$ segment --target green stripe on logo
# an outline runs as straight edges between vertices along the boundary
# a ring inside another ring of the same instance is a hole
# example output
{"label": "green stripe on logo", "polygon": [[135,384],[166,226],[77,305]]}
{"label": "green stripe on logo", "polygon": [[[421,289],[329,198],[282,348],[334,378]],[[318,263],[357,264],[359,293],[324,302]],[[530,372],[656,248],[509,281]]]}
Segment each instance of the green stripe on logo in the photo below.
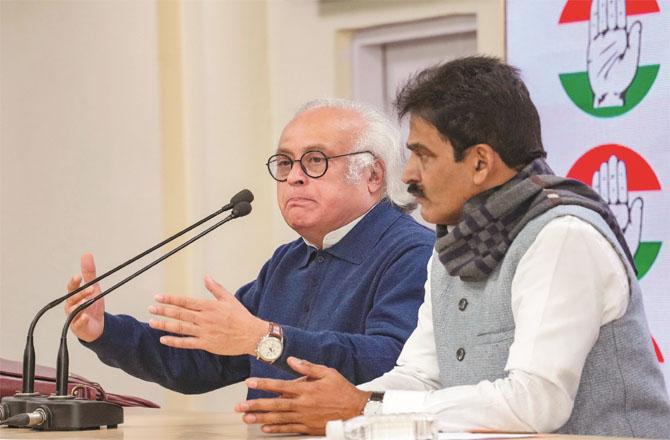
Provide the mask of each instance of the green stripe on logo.
{"label": "green stripe on logo", "polygon": [[560,80],[564,89],[574,104],[587,113],[593,116],[600,117],[614,117],[625,113],[640,103],[648,92],[655,80],[659,71],[660,65],[649,65],[645,66],[640,66],[633,81],[626,92],[624,106],[620,107],[606,107],[597,109],[593,108],[593,96],[588,79],[588,72],[580,72],[559,74]]}
{"label": "green stripe on logo", "polygon": [[659,254],[662,242],[640,242],[637,250],[634,256],[634,260],[638,271],[638,280],[642,279],[644,275],[648,272]]}

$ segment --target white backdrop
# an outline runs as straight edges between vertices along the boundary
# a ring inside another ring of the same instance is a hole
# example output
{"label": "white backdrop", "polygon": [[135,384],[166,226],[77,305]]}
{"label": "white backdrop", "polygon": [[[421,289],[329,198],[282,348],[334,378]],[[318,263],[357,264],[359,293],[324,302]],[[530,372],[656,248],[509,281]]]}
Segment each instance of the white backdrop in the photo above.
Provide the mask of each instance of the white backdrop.
{"label": "white backdrop", "polygon": [[532,2],[521,0],[507,0],[507,62],[519,67],[541,116],[544,144],[555,172],[592,184],[610,204],[624,230],[629,246],[634,253],[649,323],[657,356],[666,377],[666,385],[670,390],[670,297],[665,276],[670,270],[670,226],[667,221],[670,214],[670,150],[668,146],[668,103],[670,99],[670,47],[667,43],[670,29],[670,14],[661,8],[669,5],[653,0],[616,0],[608,12],[586,0],[536,0]]}

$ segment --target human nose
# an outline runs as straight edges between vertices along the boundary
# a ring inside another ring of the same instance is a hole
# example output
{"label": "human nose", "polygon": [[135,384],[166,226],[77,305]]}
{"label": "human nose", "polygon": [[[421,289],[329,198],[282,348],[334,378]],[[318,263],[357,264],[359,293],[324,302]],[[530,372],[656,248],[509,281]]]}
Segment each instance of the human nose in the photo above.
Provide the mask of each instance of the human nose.
{"label": "human nose", "polygon": [[302,168],[300,161],[294,161],[287,177],[287,183],[294,185],[304,184],[306,180],[306,176]]}
{"label": "human nose", "polygon": [[403,170],[402,177],[401,176],[402,181],[406,184],[419,181],[419,174],[415,155],[411,154]]}

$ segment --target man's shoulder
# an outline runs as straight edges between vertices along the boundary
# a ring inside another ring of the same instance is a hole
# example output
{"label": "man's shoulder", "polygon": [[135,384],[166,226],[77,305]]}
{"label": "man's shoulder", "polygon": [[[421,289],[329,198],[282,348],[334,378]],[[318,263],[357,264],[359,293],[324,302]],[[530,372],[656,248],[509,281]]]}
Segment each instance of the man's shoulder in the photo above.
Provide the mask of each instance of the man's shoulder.
{"label": "man's shoulder", "polygon": [[381,261],[394,261],[398,259],[408,259],[412,260],[412,264],[417,264],[425,268],[425,265],[432,252],[435,241],[435,233],[428,228],[420,224],[410,216],[404,213],[396,217],[391,224],[381,233],[372,247],[368,249],[370,256],[374,255]]}
{"label": "man's shoulder", "polygon": [[408,240],[419,244],[432,246],[435,241],[435,232],[427,227],[417,222],[413,217],[406,213],[401,213],[398,217],[390,226],[387,231],[387,234],[393,236],[399,240]]}
{"label": "man's shoulder", "polygon": [[611,230],[599,214],[594,211],[584,207],[575,205],[560,205],[545,212],[532,220],[519,232],[519,236],[530,235],[533,240],[539,235],[575,233],[582,235],[586,238],[601,237],[608,238],[611,234]]}
{"label": "man's shoulder", "polygon": [[570,214],[565,214],[551,219],[542,226],[537,235],[535,242],[542,238],[543,242],[551,242],[547,238],[555,240],[557,236],[564,244],[568,237],[574,242],[586,247],[597,245],[609,247],[616,249],[616,238],[609,231],[595,225],[586,219]]}
{"label": "man's shoulder", "polygon": [[365,215],[355,227],[341,242],[347,247],[352,246],[360,250],[369,250],[380,245],[387,247],[399,242],[405,244],[405,246],[430,245],[434,244],[434,233],[429,229],[415,221],[412,217],[402,211],[398,207],[387,200],[383,200]]}
{"label": "man's shoulder", "polygon": [[300,237],[292,241],[279,245],[275,250],[270,260],[281,259],[288,255],[298,253],[304,253],[308,246],[301,237]]}

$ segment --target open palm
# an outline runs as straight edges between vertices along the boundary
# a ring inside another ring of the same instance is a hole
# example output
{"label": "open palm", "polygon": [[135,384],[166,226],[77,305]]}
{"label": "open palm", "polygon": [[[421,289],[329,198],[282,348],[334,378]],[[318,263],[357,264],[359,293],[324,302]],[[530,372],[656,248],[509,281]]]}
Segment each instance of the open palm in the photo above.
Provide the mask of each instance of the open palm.
{"label": "open palm", "polygon": [[[75,319],[71,323],[70,328],[78,338],[87,342],[92,342],[102,335],[104,328],[104,309],[105,311],[104,299],[101,298],[79,313]],[[79,287],[82,282],[86,283],[96,278],[96,269],[93,254],[84,254],[81,258],[81,275],[76,275],[69,280],[67,287],[69,292],[71,292]],[[65,303],[65,309],[66,315],[70,313],[81,304],[99,294],[102,290],[98,282],[95,285],[69,298]]]}
{"label": "open palm", "polygon": [[625,94],[632,82],[637,72],[639,61],[642,25],[638,20],[627,29],[626,9],[625,0],[592,0],[589,27],[589,40],[587,54],[587,66],[589,82],[594,95],[593,108],[623,106],[625,103]]}
{"label": "open palm", "polygon": [[603,162],[598,170],[593,174],[592,186],[609,206],[615,216],[620,227],[623,232],[630,251],[634,255],[638,248],[641,238],[642,217],[644,204],[642,199],[638,197],[632,200],[628,193],[627,170],[625,162],[612,155],[607,162]]}

